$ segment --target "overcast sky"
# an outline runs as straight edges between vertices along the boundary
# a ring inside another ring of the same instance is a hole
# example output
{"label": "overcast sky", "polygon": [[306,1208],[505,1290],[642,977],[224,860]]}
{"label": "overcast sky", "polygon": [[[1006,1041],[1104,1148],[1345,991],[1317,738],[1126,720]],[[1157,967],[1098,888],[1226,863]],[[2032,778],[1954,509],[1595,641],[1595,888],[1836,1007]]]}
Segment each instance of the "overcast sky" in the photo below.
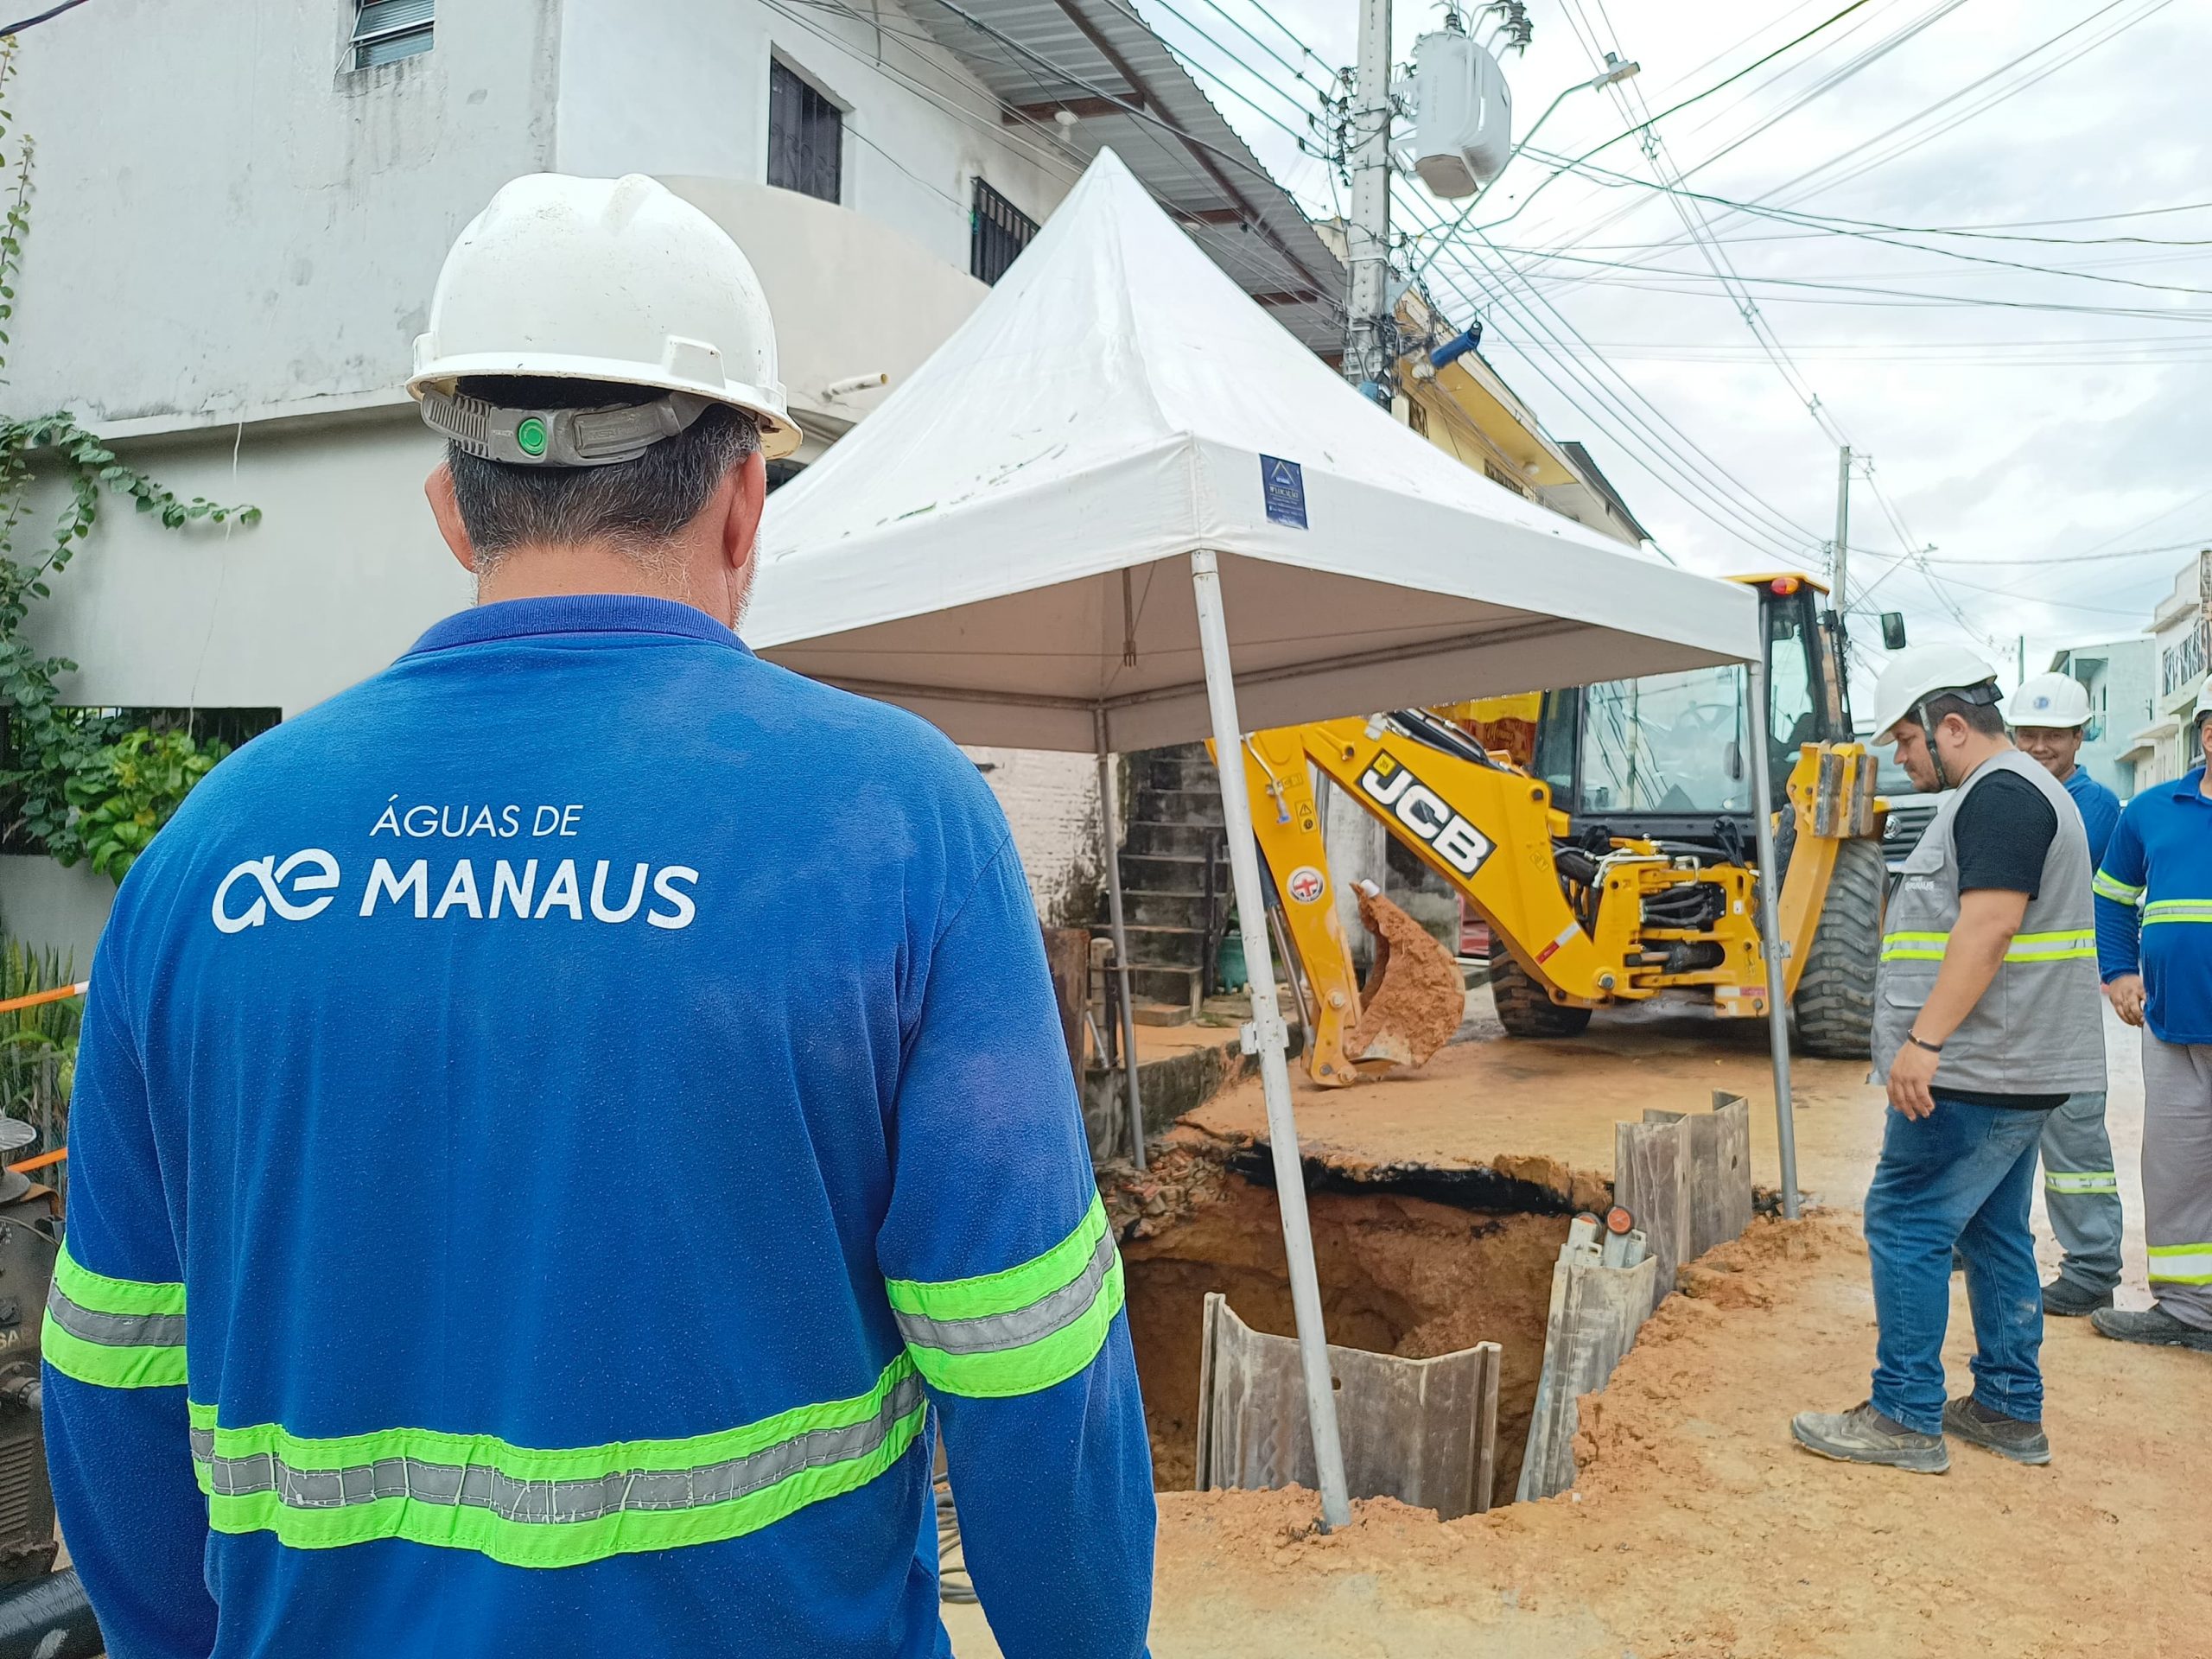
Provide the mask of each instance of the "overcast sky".
{"label": "overcast sky", "polygon": [[[1746,277],[1764,326],[1827,418],[1872,464],[1897,524],[1862,477],[1853,486],[1851,588],[1908,615],[1915,640],[1965,637],[1943,594],[2010,671],[2020,635],[2032,673],[2057,645],[2135,633],[2190,556],[2186,550],[2062,564],[2020,563],[2184,543],[2212,546],[2212,158],[2211,7],[2169,0],[1872,0],[1777,60],[1658,122],[1662,164],[1694,192],[1812,215],[1912,228],[1907,248],[1669,196],[1649,188],[1655,165],[1631,136],[1589,158],[1637,185],[1567,177],[1525,152],[1475,209],[1489,236],[1453,242],[1429,270],[1430,289],[1456,321],[1482,312],[1485,353],[1557,437],[1584,440],[1657,542],[1681,564],[1714,574],[1814,562],[1834,531],[1837,448],[1714,276],[1714,258]],[[1533,45],[1503,59],[1522,131],[1610,49],[1643,67],[1620,92],[1574,92],[1534,138],[1529,151],[1576,158],[1817,26],[1849,0],[1529,0]],[[1356,0],[1137,0],[1265,162],[1317,213],[1334,211],[1331,169],[1292,141],[1324,83],[1352,58]],[[1444,10],[1400,0],[1393,22],[1401,62]],[[1415,230],[1459,213],[1401,184],[1395,229]],[[1993,226],[2057,242],[1925,235],[1923,229]],[[1943,584],[1897,567],[1901,526]],[[2086,274],[2048,275],[1952,257],[1929,248]],[[2197,204],[2197,211],[2025,226]],[[1720,244],[1710,255],[1686,232],[1684,214]],[[2206,246],[2164,246],[2108,238],[2197,239]]]}

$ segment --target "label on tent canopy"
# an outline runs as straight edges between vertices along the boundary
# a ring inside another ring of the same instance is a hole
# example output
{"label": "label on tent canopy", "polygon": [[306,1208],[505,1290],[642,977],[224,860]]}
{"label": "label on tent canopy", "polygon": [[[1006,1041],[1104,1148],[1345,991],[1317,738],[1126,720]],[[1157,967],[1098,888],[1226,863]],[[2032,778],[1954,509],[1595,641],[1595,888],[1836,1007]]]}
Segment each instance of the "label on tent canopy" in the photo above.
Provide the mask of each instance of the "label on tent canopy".
{"label": "label on tent canopy", "polygon": [[1308,528],[1302,471],[1300,464],[1263,454],[1259,457],[1262,472],[1267,517],[1272,521],[1303,530]]}

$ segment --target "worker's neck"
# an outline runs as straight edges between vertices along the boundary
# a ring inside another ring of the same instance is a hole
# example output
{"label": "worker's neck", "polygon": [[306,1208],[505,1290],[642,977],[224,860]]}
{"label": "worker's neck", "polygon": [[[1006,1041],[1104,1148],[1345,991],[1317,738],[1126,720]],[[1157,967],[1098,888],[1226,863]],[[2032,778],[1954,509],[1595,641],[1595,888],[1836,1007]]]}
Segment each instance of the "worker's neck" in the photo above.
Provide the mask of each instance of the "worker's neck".
{"label": "worker's neck", "polygon": [[2015,747],[2007,737],[1970,732],[1966,741],[1943,759],[1945,770],[1953,786],[1960,785],[1983,764],[1996,755],[2012,750]]}
{"label": "worker's neck", "polygon": [[728,626],[733,620],[721,612],[728,601],[722,584],[711,584],[703,597],[683,550],[672,547],[650,563],[607,542],[568,544],[524,544],[509,549],[477,576],[477,603],[485,604],[512,600],[615,594],[661,599],[697,608]]}

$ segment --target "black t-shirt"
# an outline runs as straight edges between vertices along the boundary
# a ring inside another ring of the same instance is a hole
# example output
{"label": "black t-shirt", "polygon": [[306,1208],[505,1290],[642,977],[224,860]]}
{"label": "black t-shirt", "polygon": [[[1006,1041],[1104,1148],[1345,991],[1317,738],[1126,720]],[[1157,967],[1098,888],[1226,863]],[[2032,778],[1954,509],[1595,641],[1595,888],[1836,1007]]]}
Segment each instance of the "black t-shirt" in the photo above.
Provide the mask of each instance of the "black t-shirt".
{"label": "black t-shirt", "polygon": [[[2058,820],[2050,801],[2029,781],[2011,772],[1999,772],[1975,785],[1961,801],[1953,819],[1961,890],[2003,890],[2037,897],[2046,858],[2058,830]],[[1939,1096],[1991,1107],[2019,1109],[2052,1109],[2064,1102],[2065,1095],[2019,1095],[1940,1089],[1930,1091]]]}

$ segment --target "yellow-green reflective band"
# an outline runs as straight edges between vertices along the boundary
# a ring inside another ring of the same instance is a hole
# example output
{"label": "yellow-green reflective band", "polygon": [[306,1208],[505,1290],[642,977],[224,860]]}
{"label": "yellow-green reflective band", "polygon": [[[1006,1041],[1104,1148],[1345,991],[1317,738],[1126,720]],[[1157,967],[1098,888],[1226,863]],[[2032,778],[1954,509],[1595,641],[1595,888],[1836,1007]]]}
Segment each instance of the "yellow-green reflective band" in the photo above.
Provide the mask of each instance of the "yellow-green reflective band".
{"label": "yellow-green reflective band", "polygon": [[950,1281],[887,1281],[888,1299],[917,1366],[931,1386],[974,1397],[1006,1397],[1047,1389],[1083,1370],[1096,1356],[1124,1296],[1123,1272],[1100,1200],[1095,1197],[1083,1220],[1068,1237],[1033,1260],[996,1274]]}
{"label": "yellow-green reflective band", "polygon": [[91,1271],[74,1261],[65,1247],[58,1256],[40,1334],[42,1357],[59,1371],[79,1382],[111,1388],[166,1387],[186,1382],[185,1289],[182,1284],[120,1280]]}
{"label": "yellow-green reflective band", "polygon": [[2144,906],[2142,918],[2144,925],[2164,923],[2212,923],[2212,899],[2173,899],[2152,901]]}
{"label": "yellow-green reflective band", "polygon": [[2212,1285],[2212,1242],[2177,1245],[2152,1246],[2148,1249],[2150,1282],[2194,1285]]}
{"label": "yellow-green reflective band", "polygon": [[2044,1182],[2047,1192],[2059,1194],[2117,1193],[2119,1187],[2115,1172],[2067,1172],[2046,1170]]}
{"label": "yellow-green reflective band", "polygon": [[2100,869],[2093,879],[2092,887],[2094,894],[2125,904],[2133,904],[2139,900],[2145,890],[2144,886],[2124,883]]}
{"label": "yellow-green reflective band", "polygon": [[[2060,931],[2017,934],[2004,955],[2007,963],[2035,963],[2094,958],[2094,933],[2086,931]],[[1904,931],[1883,936],[1880,961],[1942,960],[1949,938],[1948,933]]]}
{"label": "yellow-green reflective band", "polygon": [[1941,960],[1949,937],[1948,933],[1899,931],[1883,936],[1880,960]]}
{"label": "yellow-green reflective band", "polygon": [[751,1425],[703,1436],[556,1450],[524,1448],[490,1436],[401,1428],[341,1438],[300,1437],[276,1425],[222,1428],[213,1407],[190,1405],[192,1456],[213,1529],[229,1534],[269,1531],[291,1548],[325,1548],[395,1538],[433,1547],[473,1550],[511,1567],[572,1567],[620,1554],[721,1541],[764,1529],[805,1506],[859,1489],[893,1465],[917,1438],[927,1404],[912,1362],[901,1355],[865,1395],[792,1409]]}

